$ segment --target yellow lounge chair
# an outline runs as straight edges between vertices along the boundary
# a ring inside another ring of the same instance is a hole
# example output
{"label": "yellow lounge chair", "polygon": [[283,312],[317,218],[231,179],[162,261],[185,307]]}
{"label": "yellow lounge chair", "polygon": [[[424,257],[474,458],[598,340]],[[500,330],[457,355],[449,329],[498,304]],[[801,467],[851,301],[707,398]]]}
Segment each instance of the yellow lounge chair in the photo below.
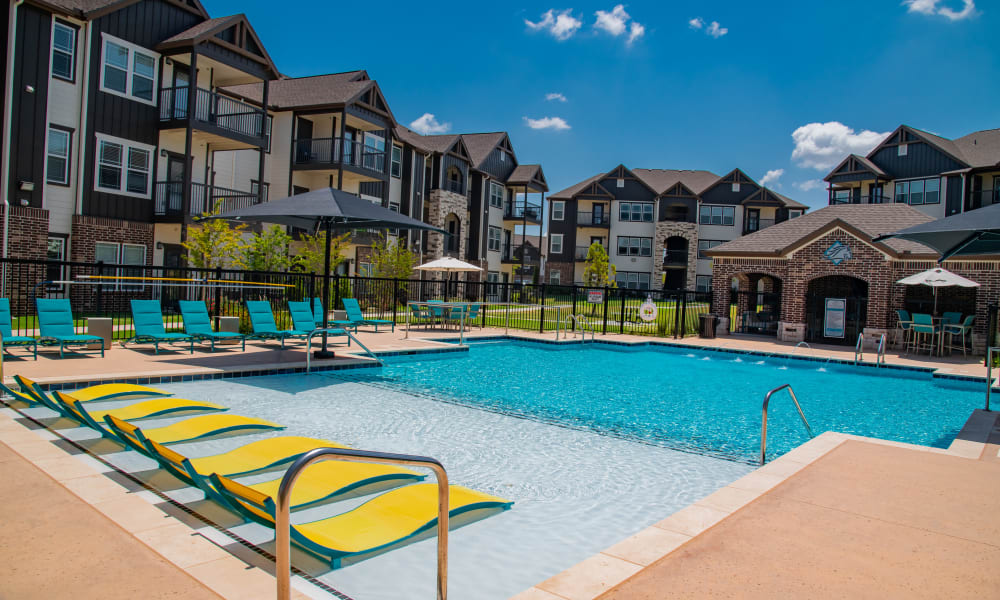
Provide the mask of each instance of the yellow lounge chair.
{"label": "yellow lounge chair", "polygon": [[16,391],[0,382],[0,389],[7,395],[14,399],[29,405],[34,406],[42,405],[34,396],[21,392]]}
{"label": "yellow lounge chair", "polygon": [[[291,498],[292,509],[296,510],[327,501],[338,496],[377,484],[388,485],[401,485],[423,479],[424,475],[411,470],[385,465],[339,461],[325,461],[307,468],[297,479]],[[229,478],[242,473],[231,469],[245,469],[246,465],[218,460],[218,456],[190,459],[177,452],[154,441],[146,440],[149,455],[156,460],[167,470],[183,480],[196,486],[204,492],[207,497],[246,519],[245,514],[228,498],[219,492],[210,480],[211,474],[221,471],[229,473]],[[253,444],[266,441],[283,440],[286,450],[280,456],[287,456],[287,449],[302,444],[300,453],[288,458],[289,461],[312,449],[323,447],[344,447],[327,441],[309,438],[270,438]],[[276,496],[281,481],[280,477],[272,480],[246,486],[270,497]],[[205,465],[221,467],[221,469],[204,470]]]}
{"label": "yellow lounge chair", "polygon": [[109,409],[88,408],[80,401],[68,394],[56,390],[53,395],[56,405],[62,414],[91,428],[112,439],[118,439],[117,435],[108,429],[104,421],[105,416],[111,415],[124,421],[138,420],[151,418],[177,416],[195,412],[219,412],[228,410],[228,408],[212,403],[173,398],[158,398],[139,402],[124,407]]}
{"label": "yellow lounge chair", "polygon": [[[97,385],[65,392],[81,402],[99,401],[104,400],[171,396],[170,392],[156,388],[131,384],[100,384]],[[14,378],[20,387],[22,392],[35,398],[37,402],[56,410],[55,402],[36,382],[20,375],[15,375]]]}
{"label": "yellow lounge chair", "polygon": [[139,431],[144,438],[166,444],[194,441],[229,433],[242,434],[284,429],[285,427],[265,420],[232,414],[195,416],[167,426],[142,431],[138,427],[111,415],[106,415],[104,419],[108,426],[108,430],[119,440],[141,452],[146,453],[136,432]]}
{"label": "yellow lounge chair", "polygon": [[[297,544],[315,555],[328,559],[333,569],[340,568],[343,558],[374,552],[402,542],[436,526],[437,522],[437,483],[422,483],[395,489],[379,495],[349,512],[312,522],[291,525],[291,537]],[[274,527],[276,505],[270,496],[214,473],[211,481],[243,510],[246,516],[267,526]],[[453,484],[449,489],[449,517],[480,510],[506,510],[512,505],[510,501]]]}

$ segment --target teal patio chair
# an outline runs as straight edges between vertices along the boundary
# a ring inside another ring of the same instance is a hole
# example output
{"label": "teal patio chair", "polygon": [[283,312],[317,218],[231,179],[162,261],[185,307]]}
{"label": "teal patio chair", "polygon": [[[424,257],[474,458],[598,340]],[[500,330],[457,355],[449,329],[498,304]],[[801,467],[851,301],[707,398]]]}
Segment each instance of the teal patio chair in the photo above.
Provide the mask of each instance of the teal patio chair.
{"label": "teal patio chair", "polygon": [[958,312],[943,312],[942,315],[942,325],[955,324],[959,324],[962,320],[962,313]]}
{"label": "teal patio chair", "polygon": [[249,339],[268,340],[279,340],[284,350],[286,339],[307,338],[310,332],[309,330],[302,331],[297,329],[287,330],[279,330],[274,319],[270,303],[266,301],[247,301],[246,306],[253,330],[253,334],[249,335]]}
{"label": "teal patio chair", "polygon": [[288,301],[289,311],[293,321],[293,327],[295,331],[305,332],[307,337],[313,335],[323,333],[333,336],[347,336],[347,345],[350,346],[350,337],[344,328],[334,327],[329,327],[324,330],[321,326],[321,322],[317,323],[315,320],[315,311],[310,309],[310,305],[308,301]]}
{"label": "teal patio chair", "polygon": [[122,342],[123,349],[129,342],[139,344],[150,343],[154,344],[154,353],[158,354],[159,344],[189,343],[189,352],[193,353],[195,338],[189,334],[175,332],[167,333],[164,328],[162,311],[158,300],[130,300],[133,319],[134,334],[132,338]]}
{"label": "teal patio chair", "polygon": [[947,346],[950,351],[954,349],[954,336],[961,335],[961,347],[963,352],[963,356],[967,356],[966,345],[966,335],[968,335],[970,348],[974,345],[973,330],[973,324],[975,319],[975,315],[969,315],[961,323],[955,323],[945,324],[941,330],[950,337]]}
{"label": "teal patio chair", "polygon": [[920,341],[928,336],[930,340],[927,346],[930,355],[934,351],[936,337],[940,334],[942,328],[938,325],[934,325],[932,315],[919,313],[913,313],[913,323],[911,327],[913,333],[912,346],[914,352],[919,352],[921,348]]}
{"label": "teal patio chair", "polygon": [[0,351],[7,351],[8,347],[31,347],[33,350],[33,359],[37,361],[37,347],[38,343],[36,339],[32,337],[17,335],[13,335],[12,328],[12,319],[9,300],[8,298],[0,298],[0,333],[2,336]]}
{"label": "teal patio chair", "polygon": [[[440,322],[444,325],[445,317],[445,307],[439,307],[431,306],[429,308],[431,316],[432,323]],[[427,304],[441,304],[444,302],[441,300],[429,300]]]}
{"label": "teal patio chair", "polygon": [[464,314],[466,326],[473,324],[478,318],[480,305],[476,303],[471,303],[464,306],[451,307],[448,312],[447,321],[459,327]]}
{"label": "teal patio chair", "polygon": [[[46,342],[59,344],[60,359],[64,357],[64,352],[67,347],[85,347],[92,344],[100,344],[100,355],[104,358],[104,338],[92,335],[75,333],[72,309],[69,299],[54,299],[38,298],[36,302],[40,335],[39,341],[45,344]],[[77,350],[81,354],[85,352]]]}
{"label": "teal patio chair", "polygon": [[408,307],[410,311],[410,323],[416,325],[433,323],[433,314],[428,306],[410,303]]}
{"label": "teal patio chair", "polygon": [[211,351],[215,352],[216,341],[240,340],[244,352],[246,338],[243,334],[232,332],[216,332],[212,330],[211,320],[204,302],[200,301],[188,301],[180,300],[179,305],[182,314],[185,332],[199,341],[209,341],[211,345]]}
{"label": "teal patio chair", "polygon": [[349,320],[359,325],[373,325],[377,334],[379,325],[390,325],[394,333],[395,321],[380,319],[366,319],[363,314],[357,299],[349,298],[343,298],[342,302]]}
{"label": "teal patio chair", "polygon": [[897,309],[896,311],[898,320],[894,335],[896,346],[900,347],[899,338],[902,337],[902,347],[907,348],[909,343],[909,339],[913,322],[910,314],[907,310]]}
{"label": "teal patio chair", "polygon": [[[313,298],[313,309],[315,325],[318,329],[323,326],[323,319],[325,312],[320,298]],[[356,334],[360,323],[353,320],[331,320],[327,319],[327,327],[334,326],[339,329],[353,329]]]}

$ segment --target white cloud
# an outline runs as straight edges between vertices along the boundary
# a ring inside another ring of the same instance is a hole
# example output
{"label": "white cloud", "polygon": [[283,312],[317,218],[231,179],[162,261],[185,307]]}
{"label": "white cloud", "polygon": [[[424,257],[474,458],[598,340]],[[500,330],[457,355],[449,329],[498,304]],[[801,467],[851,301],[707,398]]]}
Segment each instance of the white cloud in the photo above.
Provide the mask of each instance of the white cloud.
{"label": "white cloud", "polygon": [[803,191],[809,191],[822,188],[825,186],[825,182],[822,180],[816,179],[814,180],[808,180],[800,182],[795,183],[794,186]]}
{"label": "white cloud", "polygon": [[533,22],[526,19],[524,21],[528,28],[534,31],[543,31],[548,33],[560,41],[565,41],[574,35],[582,25],[582,21],[572,15],[572,9],[568,9],[558,12],[554,9],[550,9],[542,14],[542,18],[537,22]]}
{"label": "white cloud", "polygon": [[544,96],[547,101],[552,101],[567,102],[567,98],[563,94],[559,93],[549,93]]}
{"label": "white cloud", "polygon": [[963,20],[975,16],[976,12],[974,0],[959,0],[961,3],[961,9],[956,11],[949,4],[955,5],[957,0],[903,0],[902,4],[907,7],[908,12],[929,15],[936,15],[941,16],[951,21]]}
{"label": "white cloud", "polygon": [[814,122],[797,128],[792,134],[795,145],[792,156],[799,166],[822,170],[828,170],[843,160],[848,153],[865,155],[886,137],[889,132],[882,133],[869,130],[857,131],[837,121],[823,123]]}
{"label": "white cloud", "polygon": [[630,25],[629,35],[626,43],[630,45],[636,40],[644,35],[645,31],[645,27],[637,22],[633,21]]}
{"label": "white cloud", "polygon": [[423,135],[442,134],[448,132],[451,127],[451,123],[441,123],[437,121],[434,114],[425,112],[422,116],[410,123],[409,127],[413,130]]}
{"label": "white cloud", "polygon": [[635,21],[626,11],[623,4],[617,4],[610,12],[599,10],[595,12],[596,19],[594,25],[595,29],[604,31],[614,37],[618,37],[627,33],[626,43],[630,45],[645,34],[645,26]]}
{"label": "white cloud", "polygon": [[759,183],[764,186],[771,184],[780,187],[778,181],[784,173],[784,169],[774,169],[772,170],[768,170],[763,177],[760,178]]}
{"label": "white cloud", "polygon": [[701,29],[704,25],[704,21],[699,16],[688,21],[689,26],[694,29]]}
{"label": "white cloud", "polygon": [[728,28],[720,27],[719,23],[715,21],[712,21],[706,30],[707,34],[717,39],[727,34],[729,30]]}
{"label": "white cloud", "polygon": [[546,129],[559,130],[566,130],[570,129],[570,125],[561,117],[544,117],[537,119],[532,119],[526,116],[525,115],[524,120],[528,127],[538,130]]}

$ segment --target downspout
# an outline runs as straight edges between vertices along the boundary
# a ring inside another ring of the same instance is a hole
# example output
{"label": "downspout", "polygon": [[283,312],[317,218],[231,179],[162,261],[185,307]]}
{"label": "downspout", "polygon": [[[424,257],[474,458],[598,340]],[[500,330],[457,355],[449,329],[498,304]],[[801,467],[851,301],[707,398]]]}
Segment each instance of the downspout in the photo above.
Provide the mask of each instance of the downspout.
{"label": "downspout", "polygon": [[[9,200],[10,190],[10,179],[9,175],[11,147],[11,126],[14,98],[14,93],[13,89],[14,81],[17,23],[17,10],[25,0],[17,0],[9,4],[7,54],[6,91],[7,104],[4,111],[3,132],[4,148],[2,160],[2,174],[0,174],[0,186],[4,200],[3,235],[2,258],[6,260],[8,256],[9,236],[9,216],[11,204]],[[6,278],[4,276],[2,288],[3,295],[6,296]]]}
{"label": "downspout", "polygon": [[78,172],[76,194],[77,198],[76,215],[83,215],[84,180],[86,171],[85,164],[86,149],[88,145],[87,129],[89,113],[89,104],[90,74],[89,55],[92,44],[92,37],[93,31],[92,22],[88,21],[83,24],[86,29],[86,42],[83,48],[82,58],[83,64],[83,73],[80,106],[80,133],[77,137],[78,155],[77,166]]}

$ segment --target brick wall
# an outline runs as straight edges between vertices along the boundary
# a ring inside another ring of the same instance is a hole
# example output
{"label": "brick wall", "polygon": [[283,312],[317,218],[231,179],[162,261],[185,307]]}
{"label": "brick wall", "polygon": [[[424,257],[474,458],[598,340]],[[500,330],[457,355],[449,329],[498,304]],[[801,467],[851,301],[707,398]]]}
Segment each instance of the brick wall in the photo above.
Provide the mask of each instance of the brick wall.
{"label": "brick wall", "polygon": [[71,260],[82,262],[95,262],[95,242],[101,241],[134,244],[141,244],[146,246],[146,264],[151,266],[153,255],[153,239],[154,225],[150,223],[143,223],[123,220],[74,215],[72,221],[71,246]]}
{"label": "brick wall", "polygon": [[[39,259],[45,259],[47,251],[47,240],[49,229],[49,214],[47,210],[31,207],[11,206],[8,228],[10,235],[10,243],[8,247],[8,256],[12,258]],[[7,207],[0,203],[0,220]],[[2,243],[2,228],[0,228],[0,243]]]}
{"label": "brick wall", "polygon": [[557,262],[546,262],[546,271],[544,283],[551,283],[551,273],[557,270],[560,274],[560,285],[573,285],[575,282],[575,263]]}
{"label": "brick wall", "polygon": [[694,290],[696,286],[698,243],[698,227],[697,223],[664,221],[656,222],[655,229],[653,263],[653,271],[651,285],[655,290],[663,286],[663,252],[666,248],[666,240],[670,237],[682,237],[688,241],[688,253],[685,289]]}
{"label": "brick wall", "polygon": [[[466,239],[469,234],[468,200],[466,196],[445,190],[435,189],[430,192],[427,202],[427,223],[440,228],[447,230],[446,221],[448,215],[453,214],[459,219],[460,227],[458,246],[458,256],[462,261],[466,255]],[[445,235],[432,232],[426,232],[427,246],[425,257],[427,261],[443,257],[445,245]],[[438,274],[428,277],[440,279],[442,275]],[[459,278],[465,278],[460,273]]]}

